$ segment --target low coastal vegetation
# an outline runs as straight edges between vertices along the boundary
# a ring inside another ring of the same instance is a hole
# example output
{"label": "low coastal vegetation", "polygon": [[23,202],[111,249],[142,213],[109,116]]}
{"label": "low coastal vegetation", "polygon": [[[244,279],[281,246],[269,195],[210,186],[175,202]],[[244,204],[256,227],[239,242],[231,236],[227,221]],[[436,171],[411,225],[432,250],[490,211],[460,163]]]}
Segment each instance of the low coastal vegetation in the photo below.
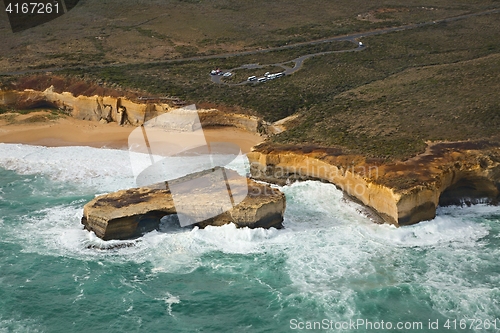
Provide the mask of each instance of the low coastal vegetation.
{"label": "low coastal vegetation", "polygon": [[0,109],[0,121],[7,125],[15,125],[35,123],[46,122],[55,120],[68,116],[61,111],[57,109],[49,109],[42,108],[38,109],[18,110],[10,110]]}
{"label": "low coastal vegetation", "polygon": [[289,130],[272,138],[275,143],[305,143],[330,146],[335,145],[342,146],[356,152],[383,158],[405,158],[422,151],[427,140],[464,140],[497,136],[500,125],[500,113],[497,92],[500,86],[495,74],[499,72],[500,43],[497,31],[500,27],[500,14],[492,14],[411,30],[364,38],[363,42],[369,47],[360,52],[324,55],[307,60],[302,70],[290,76],[262,85],[247,85],[234,87],[212,84],[208,74],[211,68],[231,68],[250,63],[272,63],[273,52],[224,59],[177,63],[153,64],[100,68],[82,71],[72,70],[67,73],[149,92],[155,94],[173,95],[192,102],[239,107],[261,115],[268,121],[275,121],[293,114],[300,114],[289,126]]}
{"label": "low coastal vegetation", "polygon": [[496,74],[500,68],[500,55],[496,54],[482,58],[450,64],[412,68],[380,80],[337,95],[332,102],[315,105],[295,119],[290,130],[275,138],[275,142],[288,143],[315,142],[320,145],[340,145],[347,148],[365,153],[377,156],[405,157],[423,149],[426,141],[453,141],[499,137],[500,121],[500,112],[498,97],[499,82]]}
{"label": "low coastal vegetation", "polygon": [[[498,95],[500,82],[496,77],[500,64],[500,14],[496,13],[442,23],[438,23],[415,29],[361,38],[366,47],[363,51],[322,55],[306,60],[301,70],[293,74],[265,84],[235,86],[219,85],[211,82],[209,73],[213,68],[229,69],[248,64],[270,65],[290,61],[301,55],[327,50],[350,49],[356,47],[352,42],[329,43],[227,58],[185,61],[172,63],[151,57],[149,62],[124,65],[87,67],[69,69],[59,72],[67,76],[93,82],[102,82],[102,86],[137,91],[158,96],[174,96],[186,101],[262,116],[266,121],[273,122],[294,114],[299,116],[287,125],[288,130],[269,139],[275,143],[312,144],[320,146],[341,146],[352,152],[385,159],[407,158],[421,152],[427,140],[461,140],[485,138],[497,139],[500,126]],[[248,21],[248,41],[235,31],[233,37],[221,35],[218,40],[209,36],[199,40],[193,35],[163,36],[175,48],[190,56],[202,54],[215,45],[225,52],[237,50],[263,48],[389,26],[426,21],[494,8],[494,2],[484,0],[473,4],[444,1],[440,7],[428,7],[418,4],[378,7],[361,2],[357,4],[340,2],[335,9],[339,19],[328,24],[320,18],[333,14],[319,15],[314,24],[307,18],[320,10],[313,5],[310,13],[295,14],[304,16],[300,24],[291,22],[287,16],[284,21],[259,30]],[[210,10],[225,11],[244,10],[247,5],[214,1]],[[141,28],[141,36],[157,31],[161,30],[152,23]],[[193,9],[209,6],[201,3],[181,3]],[[254,12],[250,11],[247,16],[255,18]],[[238,80],[246,75],[238,73]],[[224,15],[221,20],[231,20]],[[197,51],[188,45],[196,45]],[[227,46],[235,41],[234,47]],[[293,2],[289,8],[293,11]]]}
{"label": "low coastal vegetation", "polygon": [[78,4],[69,14],[58,20],[21,34],[11,34],[6,19],[0,23],[0,37],[2,41],[2,57],[0,64],[2,71],[12,72],[29,68],[59,68],[68,66],[140,63],[197,55],[216,54],[259,48],[266,48],[387,27],[433,20],[491,8],[499,4],[494,0],[471,1],[441,0],[434,6],[423,0],[407,1],[394,0],[376,4],[369,1],[357,0],[319,1],[292,0],[284,2],[271,2],[264,0],[244,2],[233,0],[191,1],[103,1],[89,0]]}

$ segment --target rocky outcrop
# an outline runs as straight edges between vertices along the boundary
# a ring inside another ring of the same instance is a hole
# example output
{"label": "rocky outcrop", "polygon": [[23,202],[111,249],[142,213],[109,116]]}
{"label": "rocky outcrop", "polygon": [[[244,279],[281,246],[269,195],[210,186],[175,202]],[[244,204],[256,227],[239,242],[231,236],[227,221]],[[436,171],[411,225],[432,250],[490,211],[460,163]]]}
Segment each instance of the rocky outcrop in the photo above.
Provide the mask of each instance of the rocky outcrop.
{"label": "rocky outcrop", "polygon": [[384,221],[398,226],[407,225],[434,218],[437,206],[442,205],[482,202],[498,203],[500,196],[500,149],[498,143],[482,142],[439,143],[430,145],[425,153],[404,162],[384,163],[383,161],[367,159],[361,156],[345,154],[340,149],[323,149],[315,147],[272,146],[264,144],[248,155],[251,165],[251,173],[254,178],[272,182],[283,183],[287,181],[313,179],[331,182],[350,195],[377,212]]}
{"label": "rocky outcrop", "polygon": [[241,114],[227,113],[220,111],[216,109],[202,109],[198,111],[200,119],[201,124],[204,128],[212,126],[230,126],[239,128],[255,133],[259,132],[259,125],[261,122],[260,118],[253,116],[245,115]]}
{"label": "rocky outcrop", "polygon": [[[177,109],[165,103],[151,102],[151,99],[133,100],[123,97],[103,96],[99,95],[89,96],[82,95],[76,96],[69,92],[56,92],[52,86],[42,91],[28,89],[20,91],[0,91],[0,105],[10,106],[19,109],[24,109],[48,106],[62,109],[75,118],[85,120],[115,122],[122,124],[126,123],[136,126],[142,125],[147,121],[167,112]],[[202,127],[228,126],[235,127],[255,133],[268,134],[274,133],[272,125],[264,122],[258,117],[234,113],[229,113],[214,109],[197,109]]]}
{"label": "rocky outcrop", "polygon": [[64,110],[72,116],[78,119],[99,121],[103,119],[109,122],[127,123],[137,126],[141,125],[146,121],[155,117],[172,109],[168,104],[154,103],[144,103],[132,101],[126,98],[106,96],[86,96],[82,95],[76,96],[69,92],[64,92],[60,93],[55,91],[52,86],[43,91],[37,91],[29,89],[21,91],[0,91],[0,104],[17,108],[30,108],[47,106],[56,107]]}
{"label": "rocky outcrop", "polygon": [[[49,103],[42,92],[31,90],[25,90],[21,92],[9,90],[5,91],[0,90],[0,105],[7,106],[11,106],[20,109],[37,108],[35,107],[43,106],[49,104]],[[55,106],[54,104],[50,106]]]}
{"label": "rocky outcrop", "polygon": [[[159,227],[161,218],[167,215],[182,214],[184,219],[188,218],[197,223],[188,223],[202,228],[209,225],[217,226],[232,223],[239,227],[255,228],[260,227],[268,228],[273,227],[281,229],[285,207],[285,197],[280,191],[265,184],[260,184],[238,175],[233,171],[224,169],[226,182],[229,192],[213,190],[217,186],[216,182],[206,182],[207,178],[223,168],[215,168],[183,177],[167,182],[139,188],[135,188],[99,196],[85,205],[82,219],[82,223],[88,231],[93,231],[99,237],[105,240],[114,239],[126,239],[136,237]],[[228,210],[221,210],[219,214],[206,219],[200,219],[208,211],[212,211],[219,201],[228,200],[228,192],[232,202],[236,202],[236,198],[241,198],[240,202],[231,206]],[[172,189],[188,184],[194,179],[204,178],[202,185],[180,194]],[[189,202],[190,205],[178,205],[183,202]]]}

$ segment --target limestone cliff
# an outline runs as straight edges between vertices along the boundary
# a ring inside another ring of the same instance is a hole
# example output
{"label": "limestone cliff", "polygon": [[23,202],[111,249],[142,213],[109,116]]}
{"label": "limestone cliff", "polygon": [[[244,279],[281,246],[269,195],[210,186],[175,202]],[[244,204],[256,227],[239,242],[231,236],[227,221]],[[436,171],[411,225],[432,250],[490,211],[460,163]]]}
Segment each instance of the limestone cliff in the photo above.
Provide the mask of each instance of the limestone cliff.
{"label": "limestone cliff", "polygon": [[251,165],[252,176],[257,179],[282,183],[288,180],[316,179],[331,182],[350,195],[376,211],[384,221],[398,226],[411,224],[434,218],[438,204],[444,205],[487,201],[491,203],[498,203],[500,192],[500,149],[498,144],[487,142],[432,143],[425,153],[404,162],[384,163],[380,161],[367,159],[361,156],[345,154],[340,149],[324,149],[312,147],[275,146],[263,145],[248,154]]}
{"label": "limestone cliff", "polygon": [[38,91],[27,89],[20,91],[0,91],[0,104],[17,108],[31,108],[39,106],[51,106],[66,110],[68,114],[78,119],[98,121],[102,119],[121,123],[126,122],[138,126],[142,124],[146,121],[160,114],[167,112],[172,109],[168,104],[154,103],[144,103],[132,101],[126,98],[106,96],[87,96],[83,95],[75,96],[69,92],[55,92],[52,86],[42,91]]}
{"label": "limestone cliff", "polygon": [[216,109],[199,109],[198,112],[200,119],[201,124],[204,128],[212,126],[230,126],[240,128],[254,133],[265,132],[267,131],[260,129],[264,124],[259,117],[240,114],[222,112]]}
{"label": "limestone cliff", "polygon": [[[42,91],[38,91],[30,89],[19,91],[12,90],[0,91],[0,105],[10,106],[19,109],[50,106],[62,109],[72,116],[78,119],[98,121],[103,120],[107,122],[128,123],[135,126],[140,126],[146,121],[177,108],[165,103],[153,102],[141,100],[133,100],[123,97],[103,96],[99,95],[89,96],[81,95],[75,96],[69,92],[56,92],[52,86]],[[265,134],[272,131],[270,126],[257,117],[240,114],[223,112],[216,109],[197,109],[202,127],[219,126],[232,126],[252,132]]]}
{"label": "limestone cliff", "polygon": [[[160,183],[150,186],[119,191],[97,197],[85,205],[82,219],[82,223],[87,230],[94,231],[97,236],[105,240],[114,239],[125,239],[142,235],[144,233],[158,228],[161,218],[167,215],[181,213],[185,216],[190,217],[202,216],[206,212],[212,209],[218,203],[217,196],[222,193],[228,200],[228,191],[217,192],[212,188],[218,184],[206,184],[205,179],[196,185],[207,185],[191,188],[183,194],[175,193],[171,189],[179,185],[190,184],[191,180],[209,176],[221,168],[215,168],[183,177],[166,183]],[[240,202],[232,206],[232,208],[204,220],[195,219],[202,222],[193,223],[201,228],[211,225],[219,226],[224,224],[233,223],[240,227],[268,227],[282,228],[285,200],[284,194],[268,185],[257,183],[244,177],[239,176],[233,171],[224,169],[227,183],[230,187],[232,200],[237,197],[241,198]],[[178,204],[184,200],[190,203],[187,207]]]}

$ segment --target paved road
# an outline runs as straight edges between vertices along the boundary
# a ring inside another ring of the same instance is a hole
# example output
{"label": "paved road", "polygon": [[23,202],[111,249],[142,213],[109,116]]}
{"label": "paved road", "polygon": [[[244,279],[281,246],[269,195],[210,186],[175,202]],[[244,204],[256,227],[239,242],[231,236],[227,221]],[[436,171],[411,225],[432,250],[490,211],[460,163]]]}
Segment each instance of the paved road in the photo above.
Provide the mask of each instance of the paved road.
{"label": "paved road", "polygon": [[[272,66],[281,67],[285,70],[282,72],[286,75],[290,75],[301,69],[303,65],[304,61],[312,57],[317,56],[335,53],[342,53],[359,51],[365,49],[365,45],[359,45],[358,42],[353,40],[358,46],[357,48],[351,49],[332,51],[327,51],[303,55],[295,59],[279,63],[261,65],[259,64],[248,64],[238,67],[227,70],[223,70],[222,72],[231,72],[240,69],[257,69]],[[224,84],[230,86],[235,86],[253,83],[255,84],[259,82],[253,81],[247,81],[247,80],[237,83],[228,83],[223,81],[224,76],[215,75],[211,75],[212,82],[219,84]],[[284,64],[292,62],[294,63],[294,67],[290,67]]]}
{"label": "paved road", "polygon": [[[258,69],[272,66],[281,67],[284,69],[283,74],[289,75],[294,73],[302,68],[304,61],[312,57],[317,56],[335,53],[339,53],[360,51],[365,49],[367,45],[358,45],[358,40],[363,37],[379,35],[399,31],[409,30],[445,22],[450,22],[477,16],[500,13],[500,9],[486,11],[462,15],[433,21],[390,28],[382,29],[359,33],[352,34],[344,36],[329,38],[308,42],[299,43],[275,48],[271,49],[261,50],[266,52],[278,50],[287,49],[294,47],[308,45],[313,45],[338,41],[349,41],[357,44],[358,48],[336,51],[329,51],[307,54],[292,60],[286,61],[281,63],[267,64],[262,65],[258,64],[248,64],[227,70],[229,72],[240,69]],[[222,81],[224,77],[217,75],[211,75],[212,82],[219,84],[224,84],[230,86],[235,86],[247,84],[256,84],[259,82],[253,81],[243,81],[239,83],[229,83]],[[295,67],[289,67],[283,64],[293,62]]]}
{"label": "paved road", "polygon": [[[164,64],[191,61],[198,61],[214,59],[222,59],[239,56],[250,55],[269,52],[294,48],[300,46],[312,45],[337,41],[349,41],[354,42],[358,39],[365,37],[384,34],[399,31],[403,31],[428,26],[440,23],[456,21],[472,17],[500,13],[500,8],[468,14],[421,23],[401,26],[351,34],[347,35],[305,42],[298,43],[265,49],[261,49],[213,55],[191,57],[187,58],[172,59],[161,61],[139,63],[136,65],[145,64]],[[0,73],[0,75],[18,75],[30,73],[36,73],[60,71],[67,69],[107,68],[108,67],[120,67],[132,64],[107,64],[109,65],[91,66],[83,66],[60,68],[52,68],[29,70],[13,72],[6,72]],[[350,50],[338,51],[330,51],[326,53],[359,51],[359,48]],[[318,53],[319,54],[304,55],[302,62],[309,57],[322,54]]]}

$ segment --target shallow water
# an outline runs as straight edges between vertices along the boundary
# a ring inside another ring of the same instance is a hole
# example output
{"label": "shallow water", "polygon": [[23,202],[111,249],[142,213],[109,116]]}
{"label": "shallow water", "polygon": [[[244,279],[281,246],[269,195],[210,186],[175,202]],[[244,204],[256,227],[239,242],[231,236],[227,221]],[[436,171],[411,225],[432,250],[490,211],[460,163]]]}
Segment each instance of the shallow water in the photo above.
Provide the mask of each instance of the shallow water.
{"label": "shallow water", "polygon": [[[440,332],[497,332],[494,328],[475,322],[476,330],[470,327],[471,319],[495,321],[500,329],[500,208],[485,205],[440,208],[434,220],[403,228],[373,224],[358,205],[344,200],[341,192],[332,185],[309,181],[282,187],[288,199],[284,230],[237,229],[231,225],[202,229],[181,228],[166,218],[161,230],[152,232],[137,240],[104,242],[82,228],[80,222],[83,205],[97,194],[135,186],[127,151],[74,147],[49,148],[0,144],[0,332],[288,332],[308,321],[331,325],[327,331],[359,332],[374,331],[404,332],[397,328],[381,330],[364,326],[335,329],[335,323],[363,320],[375,323],[422,322],[422,328],[413,331],[429,332],[428,323],[438,321]],[[196,168],[197,160],[195,155],[171,162],[181,168],[187,164]],[[460,329],[460,320],[468,320],[466,329]],[[445,330],[446,319],[451,326]],[[116,245],[128,245],[109,249]]]}

